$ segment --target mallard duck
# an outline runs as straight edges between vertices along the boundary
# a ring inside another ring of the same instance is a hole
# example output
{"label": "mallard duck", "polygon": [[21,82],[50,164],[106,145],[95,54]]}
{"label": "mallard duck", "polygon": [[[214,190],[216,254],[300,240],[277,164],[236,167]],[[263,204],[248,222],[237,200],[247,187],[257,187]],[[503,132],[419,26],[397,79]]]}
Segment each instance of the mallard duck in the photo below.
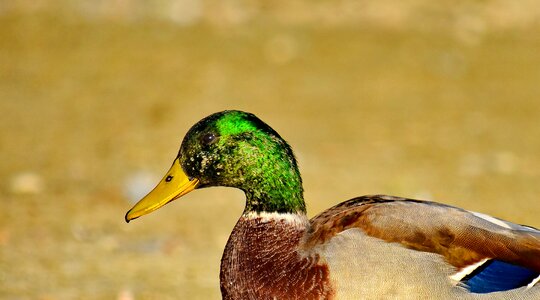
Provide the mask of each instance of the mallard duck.
{"label": "mallard duck", "polygon": [[268,125],[252,114],[239,111],[223,111],[211,115],[196,123],[187,133],[171,168],[154,189],[127,212],[125,218],[128,222],[153,211],[195,189],[216,186],[234,187],[246,192],[246,206],[227,242],[221,261],[220,286],[223,299],[540,299],[540,230],[515,224],[482,214],[438,203],[381,195],[359,197],[338,204],[311,219],[307,219],[301,177],[293,151],[284,139]]}

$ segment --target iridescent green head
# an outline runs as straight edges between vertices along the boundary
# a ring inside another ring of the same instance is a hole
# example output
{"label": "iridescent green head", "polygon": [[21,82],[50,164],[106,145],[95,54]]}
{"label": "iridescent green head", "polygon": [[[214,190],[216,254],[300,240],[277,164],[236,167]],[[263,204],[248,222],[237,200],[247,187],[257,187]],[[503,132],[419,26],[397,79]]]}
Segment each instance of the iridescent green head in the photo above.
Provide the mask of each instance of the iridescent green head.
{"label": "iridescent green head", "polygon": [[154,190],[137,204],[126,216],[126,220],[130,220],[152,211],[194,189],[213,186],[237,187],[246,193],[246,212],[305,213],[302,183],[295,158],[289,145],[272,128],[252,114],[239,111],[223,111],[209,116],[196,123],[186,134],[177,157],[170,170]]}

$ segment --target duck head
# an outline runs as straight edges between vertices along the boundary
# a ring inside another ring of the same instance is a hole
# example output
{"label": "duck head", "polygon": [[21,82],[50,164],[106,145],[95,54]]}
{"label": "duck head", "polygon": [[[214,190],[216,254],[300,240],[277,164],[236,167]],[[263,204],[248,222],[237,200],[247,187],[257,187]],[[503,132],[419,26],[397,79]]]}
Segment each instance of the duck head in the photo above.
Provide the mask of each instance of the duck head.
{"label": "duck head", "polygon": [[289,145],[268,125],[252,114],[240,111],[223,111],[209,116],[196,123],[187,133],[183,140],[179,152],[170,169],[154,189],[134,206],[125,216],[127,222],[156,210],[166,204],[196,189],[214,186],[237,187],[246,193],[246,212],[305,213],[302,183],[295,157]]}

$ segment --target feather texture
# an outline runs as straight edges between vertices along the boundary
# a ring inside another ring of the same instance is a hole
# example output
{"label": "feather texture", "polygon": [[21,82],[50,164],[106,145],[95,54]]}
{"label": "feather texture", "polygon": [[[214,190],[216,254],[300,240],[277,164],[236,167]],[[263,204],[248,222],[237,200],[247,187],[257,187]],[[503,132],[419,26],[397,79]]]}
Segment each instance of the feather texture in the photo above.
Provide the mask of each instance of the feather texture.
{"label": "feather texture", "polygon": [[458,269],[463,268],[487,258],[499,260],[528,268],[535,271],[540,272],[540,231],[512,223],[513,229],[504,227],[479,217],[468,211],[458,208],[433,202],[408,199],[389,196],[365,196],[346,201],[335,206],[322,213],[311,220],[311,229],[306,241],[306,246],[311,247],[319,243],[323,243],[341,231],[351,228],[359,228],[368,235],[390,242],[400,243],[404,246],[415,250],[436,253],[442,255],[446,261]]}
{"label": "feather texture", "polygon": [[[532,287],[533,282],[540,274],[540,231],[533,228],[511,223],[485,215],[438,203],[387,196],[365,196],[346,201],[331,208],[312,219],[302,247],[308,249],[330,243],[338,236],[349,230],[358,229],[368,236],[412,250],[441,255],[444,261],[456,271],[447,277],[457,286],[464,287],[468,292],[480,294],[507,291],[519,288]],[[410,264],[417,264],[411,259]]]}

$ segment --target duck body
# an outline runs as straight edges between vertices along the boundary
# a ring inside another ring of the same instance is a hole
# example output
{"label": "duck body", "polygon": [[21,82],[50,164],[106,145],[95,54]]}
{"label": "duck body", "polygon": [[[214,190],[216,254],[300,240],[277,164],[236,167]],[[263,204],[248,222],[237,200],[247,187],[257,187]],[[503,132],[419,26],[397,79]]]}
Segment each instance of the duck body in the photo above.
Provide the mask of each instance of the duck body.
{"label": "duck body", "polygon": [[[530,228],[498,220],[500,225],[464,210],[436,203],[381,195],[360,197],[342,203],[309,220],[303,214],[244,214],[237,223],[226,246],[221,265],[221,290],[224,299],[540,299],[540,289],[529,287],[523,282],[514,283],[517,287],[504,291],[485,293],[472,293],[463,280],[471,269],[465,270],[469,266],[481,267],[489,264],[494,253],[503,253],[507,248],[509,257],[500,256],[493,259],[520,260],[517,256],[540,256],[538,248],[530,253],[519,245],[538,242],[540,232]],[[462,226],[467,227],[468,235],[461,235],[459,226],[452,226],[454,217],[468,219]],[[495,283],[513,279],[514,273],[505,273],[494,279]],[[540,276],[539,271],[531,271],[531,275],[523,280],[530,284]],[[539,270],[540,262],[533,259],[531,270]],[[383,230],[399,230],[393,236]],[[466,250],[467,255],[457,256],[453,255]],[[386,220],[375,216],[385,213]],[[467,243],[478,246],[466,248]]]}
{"label": "duck body", "polygon": [[169,171],[155,189],[131,209],[126,215],[127,222],[146,214],[195,189],[213,186],[228,186],[242,189],[246,195],[246,207],[230,235],[221,261],[220,284],[223,299],[540,299],[540,230],[516,224],[485,215],[438,203],[381,195],[360,197],[343,202],[308,220],[306,214],[301,177],[292,151],[286,142],[271,128],[252,114],[236,111],[224,111],[205,118],[192,127],[184,139],[178,155]]}

